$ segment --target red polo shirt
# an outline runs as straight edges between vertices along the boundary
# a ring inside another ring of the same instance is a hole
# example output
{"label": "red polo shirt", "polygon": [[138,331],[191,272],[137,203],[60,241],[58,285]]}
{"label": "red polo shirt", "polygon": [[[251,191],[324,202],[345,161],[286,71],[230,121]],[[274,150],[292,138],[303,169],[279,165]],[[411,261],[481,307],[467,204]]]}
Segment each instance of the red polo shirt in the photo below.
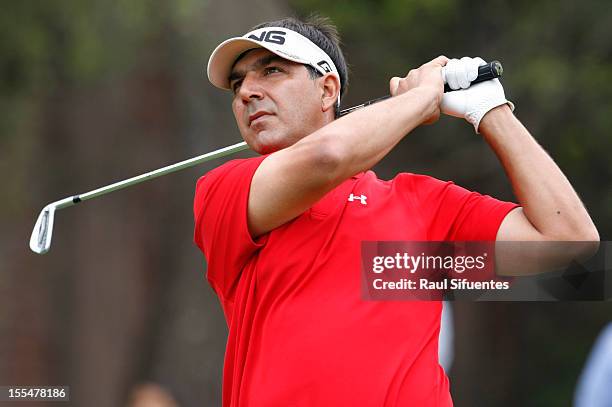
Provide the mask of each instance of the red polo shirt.
{"label": "red polo shirt", "polygon": [[388,181],[379,180],[372,171],[351,177],[298,217],[254,241],[247,229],[247,204],[252,175],[266,156],[233,160],[207,173],[197,183],[194,206],[196,243],[204,253],[208,262],[207,278],[220,300],[229,328],[223,376],[223,406],[362,406],[452,406],[448,379],[438,362],[438,342],[441,302],[391,301],[365,301],[360,298],[360,241],[368,240],[494,240],[501,221],[516,204],[500,201],[427,176],[403,173]]}

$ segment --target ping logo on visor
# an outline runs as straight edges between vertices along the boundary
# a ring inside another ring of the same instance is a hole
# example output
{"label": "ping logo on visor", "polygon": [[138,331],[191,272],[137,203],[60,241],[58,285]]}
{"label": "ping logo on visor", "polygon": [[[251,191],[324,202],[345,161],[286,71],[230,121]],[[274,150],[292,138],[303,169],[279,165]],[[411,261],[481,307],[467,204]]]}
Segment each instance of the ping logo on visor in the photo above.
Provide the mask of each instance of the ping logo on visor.
{"label": "ping logo on visor", "polygon": [[[251,31],[240,37],[231,38],[218,45],[209,58],[207,69],[207,76],[212,84],[220,89],[230,90],[229,81],[231,70],[238,57],[243,53],[254,48],[264,48],[285,59],[298,63],[309,65],[323,75],[327,73],[334,73],[340,81],[339,72],[329,55],[307,38],[292,30],[281,27],[265,27]],[[340,103],[340,98],[338,98],[338,106]]]}
{"label": "ping logo on visor", "polygon": [[317,63],[325,72],[331,72],[332,70],[328,63],[324,60]]}
{"label": "ping logo on visor", "polygon": [[285,42],[285,37],[286,33],[282,31],[263,31],[259,37],[253,34],[252,34],[247,37],[259,41],[264,41],[276,44],[283,45]]}

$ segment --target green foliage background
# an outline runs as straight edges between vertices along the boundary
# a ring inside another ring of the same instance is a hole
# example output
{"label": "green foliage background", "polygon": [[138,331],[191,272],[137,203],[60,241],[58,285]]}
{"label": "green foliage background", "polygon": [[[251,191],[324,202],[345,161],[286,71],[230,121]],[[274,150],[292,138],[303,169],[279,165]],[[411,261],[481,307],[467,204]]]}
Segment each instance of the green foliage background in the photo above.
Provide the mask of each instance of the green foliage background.
{"label": "green foliage background", "polygon": [[[293,14],[305,16],[313,12],[328,16],[338,25],[351,71],[349,92],[343,101],[344,108],[387,93],[389,77],[398,76],[438,55],[457,57],[467,55],[500,60],[506,69],[502,80],[508,98],[516,103],[516,114],[567,174],[592,215],[604,241],[612,235],[612,136],[612,8],[607,1],[473,1],[429,0],[335,1],[309,0],[230,2],[185,0],[25,1],[0,4],[0,171],[3,175],[0,225],[0,383],[65,383],[73,386],[75,405],[123,405],[138,382],[153,381],[166,387],[182,405],[220,405],[220,388],[226,326],[218,303],[203,277],[205,264],[192,242],[191,199],[196,178],[220,163],[215,162],[58,214],[53,250],[45,257],[34,257],[25,246],[36,216],[45,203],[239,141],[226,94],[207,85],[202,67],[216,44],[262,21]],[[456,362],[450,373],[453,395],[457,406],[558,406],[571,404],[576,381],[594,338],[612,314],[609,303],[521,304],[456,304]],[[462,121],[444,117],[437,125],[416,129],[375,168],[384,179],[400,171],[426,173],[504,199],[515,199],[499,163],[483,141]]]}

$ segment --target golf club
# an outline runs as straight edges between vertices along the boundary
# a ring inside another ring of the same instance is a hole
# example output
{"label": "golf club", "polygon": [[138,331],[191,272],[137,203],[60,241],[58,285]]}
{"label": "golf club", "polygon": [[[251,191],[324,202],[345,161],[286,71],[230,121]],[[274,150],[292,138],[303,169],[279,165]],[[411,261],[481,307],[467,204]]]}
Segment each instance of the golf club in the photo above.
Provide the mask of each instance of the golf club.
{"label": "golf club", "polygon": [[[152,179],[215,159],[248,149],[246,142],[242,142],[226,147],[146,173],[83,193],[62,199],[46,205],[39,215],[32,232],[29,244],[32,251],[38,254],[44,254],[49,251],[51,243],[55,211],[61,209],[72,206],[78,203]],[[471,82],[472,84],[499,77],[503,74],[502,64],[497,61],[493,61],[480,67],[477,78]],[[358,109],[391,97],[385,96],[341,111],[339,116],[343,116]],[[444,91],[450,91],[447,85]]]}
{"label": "golf club", "polygon": [[30,240],[30,246],[31,250],[39,254],[43,254],[47,252],[50,247],[53,229],[54,215],[56,210],[72,206],[80,202],[84,201],[152,179],[177,171],[194,166],[201,163],[248,149],[246,142],[242,142],[226,147],[146,173],[121,181],[81,194],[65,198],[49,204],[44,207],[39,216],[34,227]]}

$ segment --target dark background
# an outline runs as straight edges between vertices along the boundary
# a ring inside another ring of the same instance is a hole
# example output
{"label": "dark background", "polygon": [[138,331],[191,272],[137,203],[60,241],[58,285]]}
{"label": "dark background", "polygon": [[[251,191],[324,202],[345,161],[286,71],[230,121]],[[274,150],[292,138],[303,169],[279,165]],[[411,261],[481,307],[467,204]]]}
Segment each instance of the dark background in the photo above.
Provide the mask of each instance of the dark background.
{"label": "dark background", "polygon": [[[516,114],[564,171],[590,211],[604,241],[610,239],[612,228],[611,102],[612,92],[612,9],[607,1],[452,1],[448,0],[328,2],[317,0],[227,2],[187,0],[57,0],[50,2],[1,2],[0,23],[0,169],[2,176],[0,215],[0,385],[70,385],[73,406],[125,406],[141,382],[161,384],[180,406],[220,406],[220,386],[227,328],[217,299],[204,278],[205,262],[192,241],[192,200],[196,178],[224,161],[219,160],[57,212],[53,248],[45,257],[32,254],[27,245],[36,217],[46,203],[241,141],[232,117],[229,96],[208,84],[204,74],[209,53],[222,39],[242,34],[258,22],[316,11],[333,19],[342,33],[345,53],[351,67],[350,84],[343,108],[388,93],[388,80],[441,54],[452,57],[475,56],[503,61],[505,95],[517,105]],[[595,337],[612,315],[611,303],[576,302],[572,303],[455,303],[455,364],[449,373],[456,406],[570,406],[577,379]],[[437,125],[415,129],[375,169],[382,179],[402,171],[425,173],[505,200],[515,200],[499,162],[481,138],[464,121],[443,117]]]}

